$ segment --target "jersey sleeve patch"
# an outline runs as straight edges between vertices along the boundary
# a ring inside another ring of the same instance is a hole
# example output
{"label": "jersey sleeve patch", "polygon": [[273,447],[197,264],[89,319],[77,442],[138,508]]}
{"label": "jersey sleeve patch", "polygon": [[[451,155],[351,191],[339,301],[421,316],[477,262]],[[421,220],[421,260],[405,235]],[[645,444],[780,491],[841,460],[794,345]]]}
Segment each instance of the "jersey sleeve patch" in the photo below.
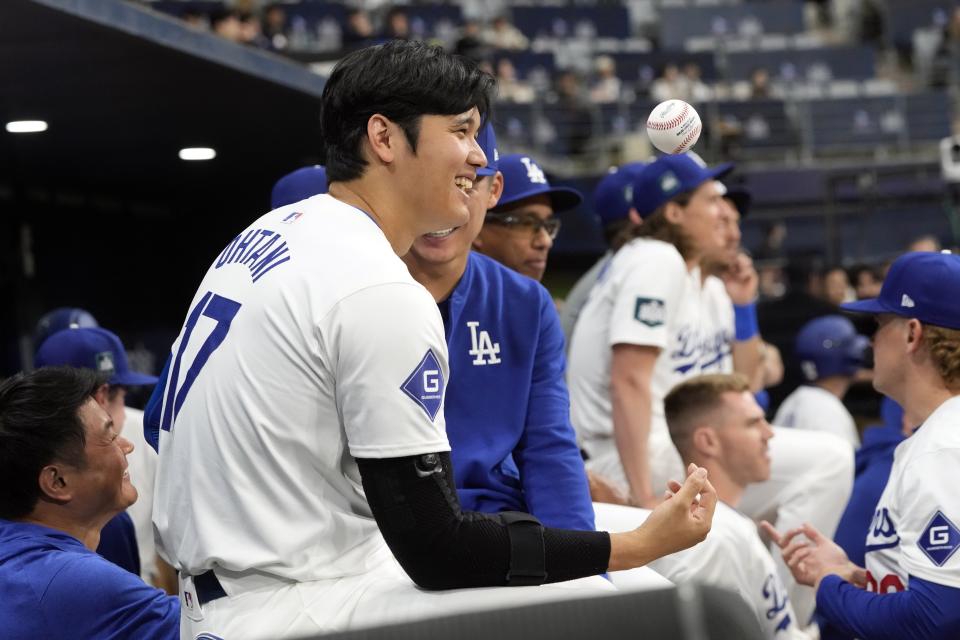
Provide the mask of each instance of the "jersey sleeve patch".
{"label": "jersey sleeve patch", "polygon": [[637,296],[635,304],[634,318],[638,321],[651,328],[663,325],[666,318],[666,308],[663,299],[642,297]]}
{"label": "jersey sleeve patch", "polygon": [[956,551],[960,545],[960,531],[942,512],[938,510],[923,531],[918,541],[918,545],[921,550],[936,566],[942,567]]}
{"label": "jersey sleeve patch", "polygon": [[425,411],[432,422],[438,413],[443,397],[445,386],[445,382],[439,362],[432,350],[428,349],[423,358],[415,369],[407,378],[401,386],[401,390]]}

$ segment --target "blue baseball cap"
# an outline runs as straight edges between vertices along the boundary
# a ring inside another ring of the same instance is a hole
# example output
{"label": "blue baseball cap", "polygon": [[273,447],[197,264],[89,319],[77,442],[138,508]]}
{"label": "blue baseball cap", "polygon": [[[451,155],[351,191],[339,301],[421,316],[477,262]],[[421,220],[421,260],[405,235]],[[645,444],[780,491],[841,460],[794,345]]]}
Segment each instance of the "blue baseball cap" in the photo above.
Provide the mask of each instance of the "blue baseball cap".
{"label": "blue baseball cap", "polygon": [[648,217],[660,207],[680,194],[692,191],[707,181],[716,180],[733,170],[732,163],[726,163],[710,168],[694,153],[688,152],[681,154],[664,155],[649,164],[636,177],[633,187],[633,205],[637,210],[641,217]]}
{"label": "blue baseball cap", "polygon": [[795,355],[799,360],[803,375],[809,382],[835,375],[853,376],[860,368],[867,366],[870,342],[867,337],[857,333],[853,324],[848,318],[838,315],[829,315],[816,318],[806,323],[798,332],[795,342]]}
{"label": "blue baseball cap", "polygon": [[504,183],[504,191],[495,210],[524,199],[543,194],[549,195],[555,213],[575,208],[583,201],[582,195],[574,189],[566,187],[552,187],[541,168],[529,156],[522,154],[513,154],[500,157],[498,164],[499,170],[503,175]]}
{"label": "blue baseball cap", "polygon": [[108,383],[114,385],[134,386],[153,385],[159,381],[157,377],[131,371],[125,350],[119,338],[113,333],[97,326],[83,328],[68,328],[53,334],[41,344],[35,355],[35,366],[39,367],[64,365],[79,368],[91,369],[110,376]]}
{"label": "blue baseball cap", "polygon": [[947,253],[925,252],[911,252],[901,256],[892,264],[883,283],[878,297],[842,304],[840,308],[852,312],[872,314],[889,313],[908,318],[914,318],[923,323],[951,329],[960,329],[960,297],[955,294],[960,291],[960,256]]}
{"label": "blue baseball cap", "polygon": [[320,165],[313,165],[298,169],[280,178],[275,184],[271,193],[271,207],[274,209],[306,199],[313,196],[327,192],[328,185],[326,172],[324,167]]}
{"label": "blue baseball cap", "polygon": [[68,328],[99,327],[98,323],[91,313],[81,308],[69,307],[59,307],[42,316],[38,322],[34,332],[34,345],[40,345],[53,334]]}
{"label": "blue baseball cap", "polygon": [[477,170],[477,176],[493,176],[498,172],[499,155],[495,133],[492,124],[488,121],[478,133],[477,140],[487,159],[487,166]]}
{"label": "blue baseball cap", "polygon": [[599,182],[594,191],[593,198],[594,210],[596,215],[604,226],[627,218],[633,205],[633,182],[641,170],[648,164],[644,162],[632,162],[611,169]]}

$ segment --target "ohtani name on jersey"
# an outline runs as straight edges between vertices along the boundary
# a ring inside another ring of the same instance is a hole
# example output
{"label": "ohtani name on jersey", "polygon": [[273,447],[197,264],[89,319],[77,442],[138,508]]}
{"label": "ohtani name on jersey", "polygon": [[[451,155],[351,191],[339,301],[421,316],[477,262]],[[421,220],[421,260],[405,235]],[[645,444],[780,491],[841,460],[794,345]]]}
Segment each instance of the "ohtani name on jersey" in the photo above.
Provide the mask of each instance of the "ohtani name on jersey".
{"label": "ohtani name on jersey", "polygon": [[230,242],[217,259],[215,266],[216,270],[228,264],[240,264],[247,267],[254,283],[275,267],[291,259],[289,249],[281,234],[267,229],[253,229],[238,235]]}

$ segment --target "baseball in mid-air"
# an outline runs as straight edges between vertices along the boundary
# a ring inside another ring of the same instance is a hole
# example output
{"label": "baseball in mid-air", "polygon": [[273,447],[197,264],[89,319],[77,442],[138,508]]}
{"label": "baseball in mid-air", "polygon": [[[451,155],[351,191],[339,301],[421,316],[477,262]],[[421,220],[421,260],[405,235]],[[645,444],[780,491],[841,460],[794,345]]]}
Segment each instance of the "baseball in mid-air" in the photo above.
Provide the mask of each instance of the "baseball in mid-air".
{"label": "baseball in mid-air", "polygon": [[653,145],[662,152],[670,154],[678,154],[690,150],[697,142],[701,134],[702,126],[699,115],[691,105],[679,99],[671,99],[658,104],[652,111],[647,121],[646,130]]}

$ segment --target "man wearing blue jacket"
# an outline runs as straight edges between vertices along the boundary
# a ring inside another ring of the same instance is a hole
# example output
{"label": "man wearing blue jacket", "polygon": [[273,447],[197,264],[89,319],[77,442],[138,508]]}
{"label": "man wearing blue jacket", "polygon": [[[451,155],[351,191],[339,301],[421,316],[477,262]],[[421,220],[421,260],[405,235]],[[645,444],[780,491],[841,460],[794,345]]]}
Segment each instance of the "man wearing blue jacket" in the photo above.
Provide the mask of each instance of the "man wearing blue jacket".
{"label": "man wearing blue jacket", "polygon": [[[404,260],[413,275],[438,301],[446,333],[451,370],[445,409],[457,490],[464,509],[488,512],[529,511],[547,526],[593,530],[594,516],[584,468],[569,419],[569,402],[564,380],[564,338],[553,302],[544,286],[470,249],[482,226],[488,209],[494,208],[503,190],[503,175],[498,173],[492,127],[486,126],[478,139],[488,158],[488,167],[480,169],[470,197],[470,219],[465,225],[419,237]],[[552,193],[549,183],[533,184],[546,197]]]}

